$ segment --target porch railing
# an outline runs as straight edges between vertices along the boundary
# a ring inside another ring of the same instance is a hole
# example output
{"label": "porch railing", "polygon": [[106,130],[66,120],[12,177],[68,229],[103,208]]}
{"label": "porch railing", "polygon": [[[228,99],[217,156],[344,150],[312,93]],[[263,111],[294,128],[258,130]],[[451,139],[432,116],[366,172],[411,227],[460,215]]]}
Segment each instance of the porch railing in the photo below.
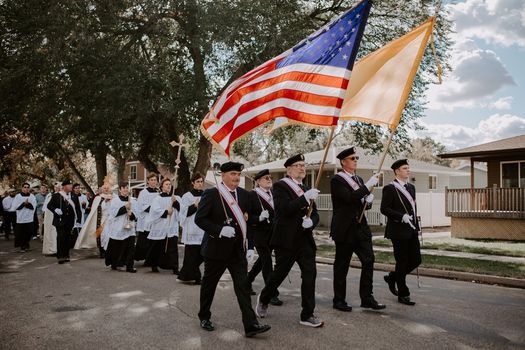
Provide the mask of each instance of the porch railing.
{"label": "porch railing", "polygon": [[495,186],[493,188],[475,189],[446,189],[446,215],[453,217],[473,217],[525,219],[525,188],[499,188]]}

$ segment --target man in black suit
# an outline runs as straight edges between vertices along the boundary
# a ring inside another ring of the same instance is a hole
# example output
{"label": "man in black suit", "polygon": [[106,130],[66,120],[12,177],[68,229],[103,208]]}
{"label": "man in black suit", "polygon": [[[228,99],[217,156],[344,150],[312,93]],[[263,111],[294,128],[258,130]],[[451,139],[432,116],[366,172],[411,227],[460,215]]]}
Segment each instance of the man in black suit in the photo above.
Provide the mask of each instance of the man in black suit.
{"label": "man in black suit", "polygon": [[394,172],[396,178],[392,183],[384,187],[381,204],[381,213],[388,217],[385,234],[385,237],[392,240],[394,251],[394,255],[396,262],[395,271],[388,274],[384,278],[393,294],[398,296],[398,301],[403,304],[410,305],[416,305],[410,298],[410,292],[406,282],[406,275],[418,267],[421,262],[420,248],[418,234],[420,227],[417,219],[416,196],[415,188],[412,184],[408,183],[410,173],[410,169],[406,159],[402,159],[394,162],[391,167]]}
{"label": "man in black suit", "polygon": [[233,280],[234,289],[241,311],[246,336],[251,337],[269,330],[271,326],[259,324],[251,304],[250,295],[247,279],[247,220],[250,209],[250,193],[239,187],[240,175],[243,168],[242,164],[234,162],[227,162],[220,167],[222,180],[218,187],[206,190],[203,194],[196,213],[195,222],[201,229],[205,231],[201,247],[201,254],[204,259],[204,273],[201,284],[199,317],[201,327],[208,331],[214,331],[214,326],[211,320],[211,307],[217,284],[227,268]]}
{"label": "man in black suit", "polygon": [[[251,286],[257,275],[262,271],[264,281],[266,283],[273,268],[270,243],[273,227],[275,213],[274,212],[274,202],[271,188],[273,184],[271,176],[268,169],[263,169],[254,176],[253,180],[256,187],[251,193],[251,211],[248,223],[248,235],[253,242],[258,252],[258,259],[253,265],[248,274],[248,280]],[[278,291],[275,296],[273,296],[269,303],[276,306],[280,306],[284,303],[278,297]],[[256,295],[252,288],[250,288],[251,294]]]}
{"label": "man in black suit", "polygon": [[71,235],[75,220],[75,206],[71,198],[72,184],[70,180],[67,179],[62,182],[62,190],[53,194],[46,208],[53,213],[53,219],[52,224],[56,227],[57,235],[57,255],[58,263],[62,264],[70,261],[69,252]]}
{"label": "man in black suit", "polygon": [[371,209],[374,195],[370,193],[370,189],[378,183],[378,174],[373,175],[365,184],[362,178],[355,174],[358,158],[353,146],[344,150],[337,155],[343,170],[332,177],[331,182],[331,195],[333,210],[333,215],[331,225],[331,236],[336,246],[336,253],[333,267],[334,271],[333,287],[334,291],[333,308],[342,311],[351,311],[352,307],[346,301],[346,281],[351,259],[353,252],[357,255],[362,265],[359,292],[361,300],[361,307],[377,310],[384,309],[385,305],[378,303],[373,296],[373,281],[374,255],[372,245],[372,235],[365,216],[360,219],[362,210],[366,202],[366,209]]}
{"label": "man in black suit", "polygon": [[[312,327],[320,327],[325,323],[314,315],[315,303],[315,291],[316,265],[315,261],[316,247],[313,235],[313,230],[320,220],[313,200],[317,198],[319,191],[315,189],[308,189],[302,182],[306,175],[304,155],[300,154],[290,158],[284,163],[287,173],[286,177],[275,183],[273,189],[275,208],[275,223],[270,245],[275,249],[276,261],[275,268],[264,288],[258,297],[256,311],[257,315],[262,318],[266,317],[269,303],[280,285],[289,273],[295,262],[297,262],[301,270],[302,281],[301,286],[302,308],[299,324]],[[308,217],[309,205],[313,205],[310,217]]]}

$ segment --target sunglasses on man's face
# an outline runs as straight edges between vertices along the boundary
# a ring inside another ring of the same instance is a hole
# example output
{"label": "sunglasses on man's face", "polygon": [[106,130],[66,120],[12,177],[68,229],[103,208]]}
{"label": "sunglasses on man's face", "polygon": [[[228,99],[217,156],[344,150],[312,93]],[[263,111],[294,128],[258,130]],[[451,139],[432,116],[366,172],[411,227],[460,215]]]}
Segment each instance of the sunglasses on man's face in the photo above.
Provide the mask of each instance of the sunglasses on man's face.
{"label": "sunglasses on man's face", "polygon": [[267,180],[271,181],[273,179],[272,176],[268,175],[261,177],[261,179]]}
{"label": "sunglasses on man's face", "polygon": [[344,159],[351,159],[349,160],[355,161],[359,160],[359,156],[350,156],[352,157],[348,157]]}
{"label": "sunglasses on man's face", "polygon": [[29,186],[23,186],[23,188],[29,188]]}

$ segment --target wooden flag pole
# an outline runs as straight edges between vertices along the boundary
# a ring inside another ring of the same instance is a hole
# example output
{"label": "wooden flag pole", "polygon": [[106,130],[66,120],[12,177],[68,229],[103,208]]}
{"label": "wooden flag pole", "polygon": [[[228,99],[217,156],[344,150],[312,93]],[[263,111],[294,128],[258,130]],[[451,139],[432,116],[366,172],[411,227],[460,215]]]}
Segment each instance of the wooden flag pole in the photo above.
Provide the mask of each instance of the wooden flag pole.
{"label": "wooden flag pole", "polygon": [[[332,141],[336,126],[334,124],[331,128],[331,129],[329,137],[325,150],[322,161],[320,165],[315,184],[314,189],[318,187],[320,183],[322,173],[324,169],[324,166],[330,146]],[[312,213],[313,209],[313,205],[314,201],[312,200],[311,199],[308,211],[307,217],[310,217]]]}
{"label": "wooden flag pole", "polygon": [[[394,134],[396,129],[392,130],[390,128],[390,134],[386,143],[385,144],[385,148],[378,167],[377,173],[381,172],[383,164],[385,159]],[[358,223],[361,223],[363,217],[367,206],[367,204],[365,200],[362,211],[358,220]],[[371,187],[370,193],[372,193],[375,187]]]}

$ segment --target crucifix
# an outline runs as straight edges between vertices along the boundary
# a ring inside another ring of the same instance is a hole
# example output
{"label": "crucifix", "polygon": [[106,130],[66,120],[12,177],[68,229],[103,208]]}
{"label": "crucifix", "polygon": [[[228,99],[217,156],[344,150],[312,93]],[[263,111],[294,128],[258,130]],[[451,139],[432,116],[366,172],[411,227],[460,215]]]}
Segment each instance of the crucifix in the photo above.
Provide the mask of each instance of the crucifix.
{"label": "crucifix", "polygon": [[177,187],[178,177],[178,171],[180,162],[181,152],[183,147],[189,147],[189,144],[183,142],[185,138],[182,132],[179,136],[179,142],[173,141],[169,142],[172,147],[178,147],[176,160],[175,161],[175,172],[174,177],[172,181],[172,191],[174,192]]}

